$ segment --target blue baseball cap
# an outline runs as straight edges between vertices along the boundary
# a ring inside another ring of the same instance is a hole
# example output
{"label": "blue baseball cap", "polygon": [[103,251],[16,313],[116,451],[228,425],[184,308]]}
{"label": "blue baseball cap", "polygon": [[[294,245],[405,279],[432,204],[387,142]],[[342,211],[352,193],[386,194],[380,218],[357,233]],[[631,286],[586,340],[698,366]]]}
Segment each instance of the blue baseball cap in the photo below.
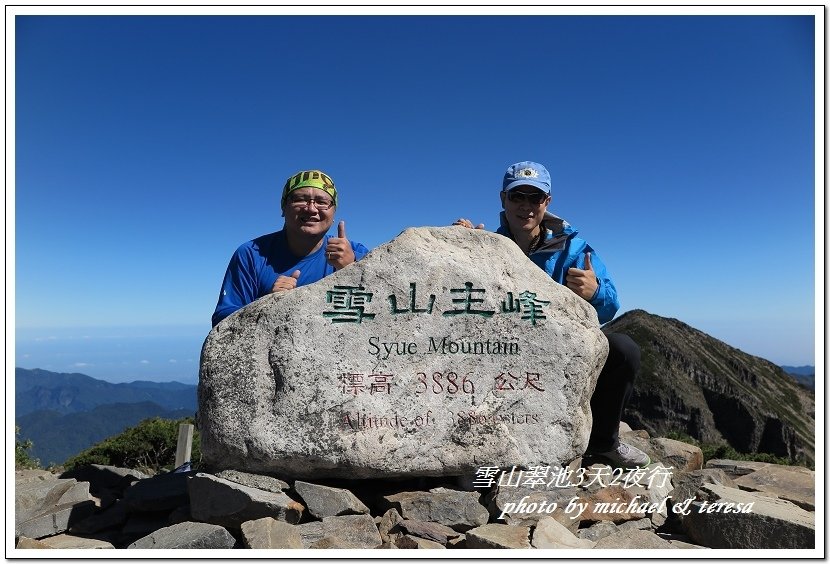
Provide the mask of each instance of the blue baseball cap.
{"label": "blue baseball cap", "polygon": [[509,166],[504,176],[502,191],[507,191],[520,186],[530,186],[539,189],[547,194],[551,194],[551,181],[549,173],[545,167],[538,163],[530,161],[522,161]]}

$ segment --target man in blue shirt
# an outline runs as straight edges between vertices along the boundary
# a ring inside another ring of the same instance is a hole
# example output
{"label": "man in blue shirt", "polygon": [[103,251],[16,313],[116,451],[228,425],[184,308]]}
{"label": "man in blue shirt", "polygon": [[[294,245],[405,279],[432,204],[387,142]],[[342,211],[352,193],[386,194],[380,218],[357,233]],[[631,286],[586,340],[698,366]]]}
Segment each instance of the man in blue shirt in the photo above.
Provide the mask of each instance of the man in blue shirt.
{"label": "man in blue shirt", "polygon": [[313,283],[363,257],[369,251],[366,247],[347,238],[344,221],[339,221],[337,237],[327,235],[332,226],[337,202],[337,191],[331,178],[319,170],[299,171],[286,181],[282,191],[281,208],[285,222],[282,230],[258,237],[241,245],[232,256],[223,281],[217,305],[211,321],[214,326],[237,310],[270,293],[288,291],[296,287]]}
{"label": "man in blue shirt", "polygon": [[[503,209],[500,215],[501,224],[497,232],[513,240],[530,259],[556,281],[566,286],[593,306],[601,324],[610,321],[620,307],[615,286],[598,255],[588,243],[577,236],[577,231],[565,221],[547,211],[551,198],[551,186],[550,175],[545,167],[535,162],[524,161],[509,166],[504,176],[500,196]],[[629,336],[617,333],[605,333],[609,343],[609,354],[599,377],[591,402],[593,420],[587,455],[596,455],[619,467],[639,467],[649,465],[650,459],[644,452],[619,440],[618,429],[624,408],[633,390],[633,384],[640,366],[640,349]],[[472,222],[462,217],[453,224],[473,228]],[[475,228],[484,228],[482,223]]]}

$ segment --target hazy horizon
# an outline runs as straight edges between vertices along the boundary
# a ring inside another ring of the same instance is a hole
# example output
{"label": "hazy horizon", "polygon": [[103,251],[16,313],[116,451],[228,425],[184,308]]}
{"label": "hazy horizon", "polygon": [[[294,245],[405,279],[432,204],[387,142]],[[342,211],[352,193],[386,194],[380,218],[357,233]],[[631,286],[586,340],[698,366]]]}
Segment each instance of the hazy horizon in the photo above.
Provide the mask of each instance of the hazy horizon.
{"label": "hazy horizon", "polygon": [[[29,369],[37,368],[54,372],[79,373],[110,382],[117,383],[145,380],[161,382],[174,381],[191,384],[198,383],[199,359],[202,345],[210,330],[207,325],[196,325],[92,327],[78,328],[65,327],[45,328],[17,328],[15,350],[17,367]],[[815,366],[815,360],[806,362],[795,357],[771,358],[757,352],[746,350],[724,341],[731,346],[780,366]]]}

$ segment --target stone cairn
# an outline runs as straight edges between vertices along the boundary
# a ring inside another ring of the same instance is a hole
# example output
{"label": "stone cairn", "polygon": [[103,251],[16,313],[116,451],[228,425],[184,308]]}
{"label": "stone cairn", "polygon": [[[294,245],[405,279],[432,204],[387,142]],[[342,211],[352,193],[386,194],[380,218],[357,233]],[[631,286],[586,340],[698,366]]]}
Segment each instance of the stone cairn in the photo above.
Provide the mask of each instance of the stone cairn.
{"label": "stone cairn", "polygon": [[16,548],[124,548],[128,549],[231,548],[360,549],[545,548],[815,548],[814,475],[809,470],[754,463],[711,461],[704,469],[699,448],[621,428],[624,439],[648,452],[655,463],[647,468],[623,472],[582,457],[591,427],[590,399],[608,351],[593,308],[568,289],[552,281],[508,239],[485,231],[447,227],[410,229],[360,260],[315,284],[261,298],[218,324],[204,342],[200,369],[198,421],[203,457],[195,471],[146,476],[129,469],[90,465],[58,476],[40,470],[16,474]]}

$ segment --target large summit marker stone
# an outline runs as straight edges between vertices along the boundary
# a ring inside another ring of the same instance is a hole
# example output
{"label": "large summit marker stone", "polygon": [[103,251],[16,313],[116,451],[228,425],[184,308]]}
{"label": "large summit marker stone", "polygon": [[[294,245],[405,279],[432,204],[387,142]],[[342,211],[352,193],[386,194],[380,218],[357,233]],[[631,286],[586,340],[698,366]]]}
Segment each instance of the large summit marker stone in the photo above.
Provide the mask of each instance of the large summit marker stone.
{"label": "large summit marker stone", "polygon": [[312,285],[261,298],[227,318],[211,331],[202,349],[199,388],[199,426],[204,460],[212,467],[305,478],[335,477],[350,478],[461,475],[487,480],[486,467],[500,467],[563,464],[583,454],[590,431],[590,398],[609,349],[592,307],[567,288],[556,283],[528,259],[511,240],[493,233],[460,227],[410,228],[361,260]]}

